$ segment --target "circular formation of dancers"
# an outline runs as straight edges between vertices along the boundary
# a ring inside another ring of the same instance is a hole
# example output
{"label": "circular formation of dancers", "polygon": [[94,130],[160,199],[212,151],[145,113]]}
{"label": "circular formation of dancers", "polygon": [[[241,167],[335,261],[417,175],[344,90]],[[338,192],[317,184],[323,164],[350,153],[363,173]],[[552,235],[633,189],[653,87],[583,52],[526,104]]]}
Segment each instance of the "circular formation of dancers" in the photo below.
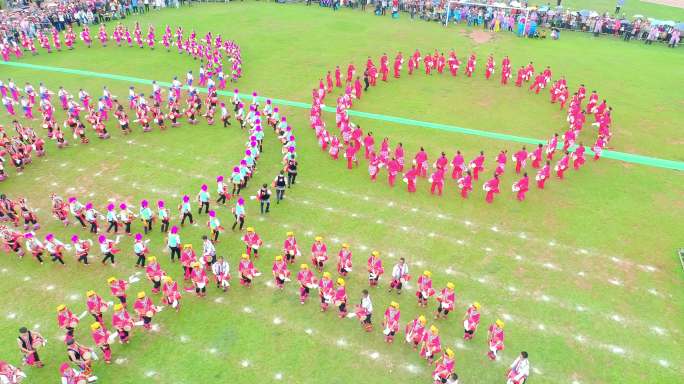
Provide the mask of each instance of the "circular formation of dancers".
{"label": "circular formation of dancers", "polygon": [[[416,192],[418,180],[422,178],[427,179],[431,194],[442,195],[449,173],[464,200],[468,197],[479,177],[485,170],[486,155],[482,150],[469,162],[458,149],[450,161],[446,152],[441,152],[430,165],[429,154],[421,147],[411,161],[410,167],[406,165],[405,149],[400,141],[392,151],[390,147],[390,139],[386,136],[376,149],[376,139],[370,130],[364,133],[360,126],[351,122],[348,112],[355,100],[360,100],[365,91],[381,82],[388,82],[391,76],[388,54],[380,56],[380,69],[369,56],[363,74],[364,86],[353,62],[348,64],[345,78],[339,65],[320,80],[318,87],[312,90],[312,106],[310,110],[310,124],[316,135],[319,146],[334,160],[338,160],[341,154],[346,160],[347,168],[352,169],[359,165],[360,151],[364,148],[363,158],[367,161],[371,181],[376,181],[381,169],[386,169],[388,184],[393,187],[398,176],[406,183],[409,192]],[[600,101],[597,91],[590,92],[586,105],[587,93],[585,85],[580,85],[570,98],[567,82],[563,76],[552,82],[552,73],[549,66],[537,74],[532,62],[518,69],[515,84],[519,88],[530,82],[529,90],[536,94],[549,87],[551,103],[558,103],[563,110],[568,102],[567,129],[561,137],[557,132],[544,144],[540,142],[533,148],[523,147],[511,154],[504,148],[495,157],[496,165],[492,176],[482,184],[486,202],[491,204],[500,190],[500,179],[504,172],[509,159],[515,163],[515,173],[522,176],[510,187],[519,201],[523,201],[529,189],[529,177],[526,171],[528,159],[536,172],[535,179],[538,189],[543,189],[553,170],[560,181],[571,165],[577,171],[585,162],[586,147],[578,138],[586,123],[587,115],[593,115],[595,122],[591,124],[597,128],[597,138],[591,149],[594,161],[598,159],[611,138],[612,109],[605,100]],[[457,78],[461,63],[453,49],[447,56],[435,50],[434,54],[422,55],[417,49],[412,55],[408,56],[407,71],[409,76],[423,68],[426,76],[447,74]],[[343,89],[344,93],[336,99],[335,123],[338,133],[328,129],[322,114],[326,96],[332,94],[337,87]],[[506,86],[512,77],[513,67],[507,55],[502,61],[500,85]],[[396,79],[400,79],[405,60],[402,52],[398,52],[394,60],[392,76]],[[473,52],[468,58],[464,73],[468,77],[473,77],[476,67],[476,56]],[[484,76],[489,81],[495,71],[494,56],[488,55]],[[552,166],[553,157],[559,151],[561,158]]]}

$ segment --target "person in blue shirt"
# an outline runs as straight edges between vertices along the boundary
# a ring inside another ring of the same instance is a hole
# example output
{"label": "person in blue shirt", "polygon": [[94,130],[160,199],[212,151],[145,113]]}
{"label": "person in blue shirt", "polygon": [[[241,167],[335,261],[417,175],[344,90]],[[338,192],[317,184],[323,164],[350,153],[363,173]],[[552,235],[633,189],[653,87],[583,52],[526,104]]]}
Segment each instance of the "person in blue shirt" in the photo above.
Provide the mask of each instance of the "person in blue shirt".
{"label": "person in blue shirt", "polygon": [[235,221],[231,229],[234,230],[239,223],[239,229],[242,230],[244,224],[246,213],[244,204],[244,200],[241,196],[237,201],[236,205],[233,209],[233,213],[235,217]]}
{"label": "person in blue shirt", "polygon": [[179,210],[181,214],[182,217],[181,222],[181,226],[183,226],[186,219],[187,217],[192,225],[193,223],[194,225],[193,215],[192,217],[191,209],[190,200],[189,196],[185,195],[184,195],[182,199],[182,203],[179,206]]}
{"label": "person in blue shirt", "polygon": [[205,184],[203,184],[200,191],[197,196],[197,198],[200,204],[200,206],[198,210],[198,214],[201,214],[204,207],[206,213],[210,212],[209,211],[209,202],[210,196],[208,190],[208,186]]}

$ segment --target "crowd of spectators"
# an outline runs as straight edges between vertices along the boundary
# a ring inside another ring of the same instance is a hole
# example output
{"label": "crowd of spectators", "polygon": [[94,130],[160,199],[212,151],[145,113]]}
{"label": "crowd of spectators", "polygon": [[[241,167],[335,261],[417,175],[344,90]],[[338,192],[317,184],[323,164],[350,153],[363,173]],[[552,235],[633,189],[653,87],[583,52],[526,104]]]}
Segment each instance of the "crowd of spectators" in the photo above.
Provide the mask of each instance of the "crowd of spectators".
{"label": "crowd of spectators", "polygon": [[65,30],[68,25],[98,24],[102,22],[118,19],[123,19],[134,14],[140,14],[165,7],[177,7],[184,4],[186,0],[63,0],[45,1],[7,0],[7,9],[0,10],[0,40],[6,43],[12,40],[17,41],[21,32],[32,38],[36,36],[39,30],[51,31],[53,27],[59,31]]}
{"label": "crowd of spectators", "polygon": [[[555,5],[548,3],[534,6],[532,2],[500,0],[469,0],[464,4],[442,0],[320,0],[320,5],[336,9],[340,7],[371,9],[379,16],[391,15],[397,18],[400,12],[406,13],[410,18],[445,23],[462,23],[472,26],[477,26],[494,31],[504,30],[531,36],[549,35],[554,38],[559,38],[562,30],[589,32],[595,35],[607,34],[617,36],[626,40],[641,40],[649,44],[658,41],[665,42],[672,46],[678,46],[681,32],[684,28],[684,23],[671,20],[657,20],[640,15],[629,16],[620,12],[622,8],[621,0],[617,2],[615,12],[598,13],[592,10],[574,10],[563,7],[558,0]],[[519,28],[521,20],[526,26],[522,32]],[[509,7],[497,7],[492,4],[504,5]]]}

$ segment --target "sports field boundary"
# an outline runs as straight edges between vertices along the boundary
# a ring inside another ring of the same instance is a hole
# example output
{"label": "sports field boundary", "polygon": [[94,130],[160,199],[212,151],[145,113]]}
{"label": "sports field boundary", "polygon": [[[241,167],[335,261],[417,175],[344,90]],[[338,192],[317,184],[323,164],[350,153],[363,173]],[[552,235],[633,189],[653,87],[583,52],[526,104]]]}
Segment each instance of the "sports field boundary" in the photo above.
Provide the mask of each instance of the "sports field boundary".
{"label": "sports field boundary", "polygon": [[[415,126],[443,131],[477,136],[485,138],[534,145],[547,142],[544,140],[501,133],[461,127],[453,125],[429,122],[399,117],[353,110],[348,110],[349,115],[404,125]],[[130,83],[151,85],[153,80],[123,75],[105,73],[83,70],[8,61],[0,63],[0,65],[31,70],[51,72],[128,82]],[[684,171],[684,162],[658,158],[636,154],[607,150],[603,150],[601,156],[603,158],[660,168]],[[270,99],[273,103],[297,108],[310,109],[311,103],[301,102],[270,97],[258,96],[258,100]],[[225,96],[232,96],[233,92],[218,89],[217,94]],[[171,86],[171,82],[155,81],[158,85],[167,88]],[[335,108],[325,106],[321,109],[326,112],[335,112]],[[251,94],[240,93],[239,96],[245,98],[252,98]],[[207,93],[207,89],[196,87],[199,92]],[[586,152],[592,156],[593,152],[588,148]],[[562,148],[562,143],[559,143],[559,148]],[[573,146],[571,150],[577,147]]]}

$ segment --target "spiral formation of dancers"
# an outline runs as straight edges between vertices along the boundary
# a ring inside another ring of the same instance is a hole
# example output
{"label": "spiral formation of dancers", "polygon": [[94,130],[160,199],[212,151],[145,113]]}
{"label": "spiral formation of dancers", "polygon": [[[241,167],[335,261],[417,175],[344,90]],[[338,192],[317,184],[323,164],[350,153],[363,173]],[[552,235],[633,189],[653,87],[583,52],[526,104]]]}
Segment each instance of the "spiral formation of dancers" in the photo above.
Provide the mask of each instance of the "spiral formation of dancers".
{"label": "spiral formation of dancers", "polygon": [[[338,160],[341,152],[346,161],[347,168],[352,169],[359,165],[360,151],[364,147],[363,157],[367,162],[371,181],[376,181],[381,169],[386,169],[388,184],[393,187],[398,176],[406,183],[409,192],[416,192],[418,180],[427,178],[431,194],[442,195],[449,173],[464,200],[468,197],[474,184],[485,170],[486,155],[482,150],[469,162],[458,149],[450,161],[445,151],[440,153],[430,164],[429,154],[421,147],[411,161],[411,165],[405,165],[405,149],[399,141],[392,151],[388,137],[384,137],[376,149],[376,139],[370,130],[364,133],[360,126],[351,122],[348,111],[367,89],[390,79],[390,67],[388,54],[383,54],[379,60],[380,68],[376,67],[372,58],[368,57],[363,75],[364,86],[354,64],[348,64],[345,78],[339,65],[319,81],[318,87],[312,90],[312,106],[310,110],[310,124],[316,135],[320,148],[328,153],[333,160]],[[586,146],[577,139],[585,126],[587,115],[592,115],[595,121],[591,125],[597,128],[597,138],[591,149],[594,161],[598,159],[611,138],[612,109],[605,100],[600,101],[597,91],[592,91],[586,104],[587,92],[584,85],[580,85],[569,100],[569,89],[564,76],[552,82],[552,73],[549,67],[538,73],[532,62],[518,69],[515,85],[519,87],[529,83],[529,91],[536,94],[549,87],[551,103],[558,103],[563,110],[568,103],[567,123],[569,127],[560,137],[557,132],[545,143],[540,143],[534,148],[523,147],[509,155],[508,149],[503,149],[495,156],[496,164],[492,177],[486,180],[482,185],[487,203],[493,203],[496,194],[500,193],[500,181],[509,159],[514,163],[516,175],[521,175],[511,188],[518,201],[524,201],[529,188],[529,177],[526,171],[528,159],[536,173],[535,178],[538,189],[544,189],[553,169],[558,180],[564,179],[564,173],[572,166],[577,171],[585,162]],[[461,63],[453,49],[447,56],[437,51],[424,56],[417,50],[408,57],[407,72],[409,76],[423,68],[426,76],[448,74],[457,78]],[[322,115],[322,107],[327,96],[335,92],[336,87],[343,89],[343,94],[336,99],[335,123],[336,132],[328,128]],[[506,86],[512,77],[512,65],[507,55],[502,61],[500,85]],[[400,79],[405,61],[402,52],[398,52],[393,63],[393,78]],[[476,68],[476,56],[473,52],[468,58],[465,69],[465,75],[472,78]],[[494,56],[488,55],[484,76],[489,81],[495,71]],[[559,151],[561,158],[552,166],[553,157]]]}

